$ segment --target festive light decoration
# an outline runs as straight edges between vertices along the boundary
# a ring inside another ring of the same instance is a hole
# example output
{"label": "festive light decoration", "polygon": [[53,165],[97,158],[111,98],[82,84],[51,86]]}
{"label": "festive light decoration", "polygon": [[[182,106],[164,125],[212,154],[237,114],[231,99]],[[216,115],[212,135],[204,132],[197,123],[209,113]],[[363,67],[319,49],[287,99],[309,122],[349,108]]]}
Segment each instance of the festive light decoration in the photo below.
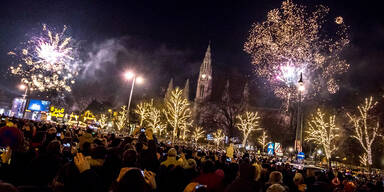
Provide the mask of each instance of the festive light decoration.
{"label": "festive light decoration", "polygon": [[257,141],[258,141],[258,142],[262,147],[262,151],[264,151],[265,147],[266,145],[267,147],[268,141],[267,143],[268,136],[265,130],[262,132],[261,138],[260,136]]}
{"label": "festive light decoration", "polygon": [[329,161],[333,152],[337,150],[335,143],[336,138],[340,135],[338,135],[339,128],[336,126],[335,121],[335,115],[331,115],[327,118],[325,113],[323,112],[319,109],[317,109],[316,113],[312,114],[312,118],[309,120],[308,124],[309,128],[306,132],[308,135],[305,141],[312,142],[318,145],[325,150],[324,151],[324,152],[327,159]]}
{"label": "festive light decoration", "polygon": [[297,84],[301,73],[306,82],[305,87],[305,98],[309,98],[318,95],[321,91],[326,90],[332,94],[338,91],[339,87],[337,81],[337,77],[347,71],[349,66],[344,59],[341,59],[341,54],[344,49],[350,42],[347,31],[347,27],[341,17],[336,18],[336,24],[332,22],[329,25],[327,17],[329,10],[327,6],[320,5],[313,11],[304,6],[295,4],[290,0],[282,1],[282,7],[268,11],[267,20],[260,23],[254,23],[251,29],[247,40],[244,45],[244,51],[251,55],[253,64],[257,74],[266,80],[276,96],[285,100],[294,99],[298,97]]}
{"label": "festive light decoration", "polygon": [[96,121],[96,118],[90,110],[88,110],[84,112],[85,113],[81,115],[81,116],[83,120],[83,122],[92,121]]}
{"label": "festive light decoration", "polygon": [[258,114],[258,112],[246,112],[242,115],[239,115],[237,116],[238,122],[236,125],[241,132],[242,132],[243,136],[242,146],[245,147],[249,134],[254,131],[260,130],[260,117]]}
{"label": "festive light decoration", "polygon": [[366,155],[367,157],[367,162],[370,167],[372,164],[372,147],[373,143],[377,136],[379,136],[379,120],[375,121],[371,115],[370,116],[370,112],[374,109],[378,102],[374,101],[372,96],[369,98],[365,98],[365,102],[357,107],[359,115],[351,115],[350,113],[346,113],[353,125],[354,129],[354,134],[352,137],[359,141],[359,142],[365,153],[363,156]]}
{"label": "festive light decoration", "polygon": [[116,125],[119,131],[123,129],[123,128],[127,126],[128,122],[127,113],[127,109],[125,105],[124,104],[121,108],[120,112],[119,110],[117,117],[116,115]]}
{"label": "festive light decoration", "polygon": [[181,138],[182,140],[186,140],[187,134],[190,132],[189,127],[193,126],[192,125],[192,121],[185,121],[182,125],[181,127],[180,125],[180,130]]}
{"label": "festive light decoration", "polygon": [[12,56],[18,56],[22,62],[16,66],[11,66],[10,69],[11,74],[21,77],[21,82],[29,87],[30,90],[37,90],[41,92],[54,90],[59,92],[64,91],[71,92],[71,85],[75,83],[75,79],[79,72],[80,68],[77,59],[75,59],[77,55],[76,47],[74,47],[74,40],[70,37],[66,35],[66,25],[61,33],[56,33],[52,31],[45,25],[43,25],[43,30],[37,35],[22,45],[26,46],[19,51],[7,53]]}
{"label": "festive light decoration", "polygon": [[107,119],[107,115],[103,114],[101,114],[99,119],[98,122],[101,128],[103,128],[107,127],[108,123],[107,122],[108,117]]}
{"label": "festive light decoration", "polygon": [[50,109],[50,113],[51,117],[62,118],[64,117],[64,108],[62,108],[60,109],[53,106],[51,106]]}
{"label": "festive light decoration", "polygon": [[213,136],[214,142],[216,145],[218,147],[220,143],[224,140],[225,136],[222,130],[223,129],[218,129],[217,131],[213,133]]}
{"label": "festive light decoration", "polygon": [[148,126],[154,130],[154,132],[158,134],[158,136],[161,136],[161,133],[165,130],[166,126],[161,120],[161,111],[152,105],[151,105],[148,110],[148,117],[147,122]]}
{"label": "festive light decoration", "polygon": [[192,137],[196,145],[198,141],[198,140],[204,137],[205,132],[202,127],[198,126],[197,128],[196,126],[192,133]]}
{"label": "festive light decoration", "polygon": [[365,154],[359,156],[359,161],[361,165],[365,166],[369,166],[368,161],[368,157],[367,153],[363,153]]}
{"label": "festive light decoration", "polygon": [[147,119],[149,116],[150,109],[153,105],[153,101],[149,102],[141,102],[137,105],[135,110],[134,111],[135,113],[139,115],[139,117],[140,121],[139,126],[143,126],[143,124]]}
{"label": "festive light decoration", "polygon": [[177,135],[177,133],[182,127],[182,129],[186,129],[190,124],[188,122],[191,117],[191,113],[189,101],[183,97],[183,91],[177,87],[176,89],[172,90],[168,98],[165,99],[165,108],[163,112],[168,122],[171,126],[173,128],[172,135],[172,142],[174,142]]}
{"label": "festive light decoration", "polygon": [[69,125],[73,125],[78,123],[79,117],[79,115],[77,115],[72,112],[70,115],[68,122]]}

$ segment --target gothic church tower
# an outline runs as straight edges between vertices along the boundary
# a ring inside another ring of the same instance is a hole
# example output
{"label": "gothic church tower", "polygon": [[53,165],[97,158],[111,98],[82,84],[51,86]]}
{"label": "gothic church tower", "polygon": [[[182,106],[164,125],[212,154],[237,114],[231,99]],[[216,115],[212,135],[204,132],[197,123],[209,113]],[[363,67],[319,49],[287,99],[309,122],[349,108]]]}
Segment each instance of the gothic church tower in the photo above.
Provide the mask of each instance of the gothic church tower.
{"label": "gothic church tower", "polygon": [[201,103],[206,101],[210,99],[212,88],[212,76],[211,57],[211,53],[210,42],[206,51],[204,59],[200,67],[200,69],[197,86],[195,101],[197,103]]}

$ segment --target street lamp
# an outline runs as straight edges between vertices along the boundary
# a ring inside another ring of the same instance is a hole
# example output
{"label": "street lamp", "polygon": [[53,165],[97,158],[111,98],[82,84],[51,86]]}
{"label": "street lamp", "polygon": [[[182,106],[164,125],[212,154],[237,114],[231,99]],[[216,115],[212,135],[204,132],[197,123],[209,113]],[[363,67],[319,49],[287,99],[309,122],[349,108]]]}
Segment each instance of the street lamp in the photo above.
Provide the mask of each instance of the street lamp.
{"label": "street lamp", "polygon": [[136,76],[136,74],[130,71],[128,71],[124,73],[124,78],[127,80],[131,80],[132,78],[132,85],[131,87],[129,99],[127,109],[127,121],[129,124],[129,114],[131,101],[134,87],[136,80],[139,84],[143,83],[144,79],[140,76]]}
{"label": "street lamp", "polygon": [[298,82],[297,88],[298,92],[298,103],[297,118],[296,135],[295,144],[295,148],[297,152],[302,152],[303,136],[303,127],[302,122],[303,124],[303,118],[301,108],[302,99],[302,95],[305,90],[302,73],[300,73],[300,78]]}

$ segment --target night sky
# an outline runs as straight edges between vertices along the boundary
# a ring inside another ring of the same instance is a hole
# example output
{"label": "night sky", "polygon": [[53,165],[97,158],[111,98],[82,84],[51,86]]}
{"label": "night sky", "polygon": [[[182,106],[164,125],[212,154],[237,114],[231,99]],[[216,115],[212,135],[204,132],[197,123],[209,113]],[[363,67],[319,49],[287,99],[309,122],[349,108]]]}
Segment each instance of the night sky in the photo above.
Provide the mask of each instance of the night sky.
{"label": "night sky", "polygon": [[[136,90],[136,97],[149,96],[159,96],[171,77],[175,78],[176,85],[182,86],[187,78],[191,78],[193,93],[199,68],[209,41],[211,39],[214,73],[218,87],[224,86],[220,80],[230,79],[235,84],[247,77],[252,80],[252,87],[256,96],[260,96],[258,105],[269,105],[268,97],[261,85],[260,81],[251,71],[250,57],[243,51],[243,45],[252,23],[265,20],[267,12],[272,9],[280,7],[281,1],[276,0],[248,1],[199,0],[189,1],[114,1],[78,0],[57,1],[43,0],[17,0],[9,1],[5,0],[0,7],[0,73],[0,88],[4,94],[14,96],[21,93],[15,89],[18,81],[7,74],[7,69],[14,61],[6,54],[26,40],[31,29],[40,28],[42,23],[59,28],[68,24],[72,36],[78,41],[83,60],[87,65],[87,70],[81,75],[73,93],[76,98],[91,95],[101,99],[112,99],[115,104],[126,99],[128,87],[121,79],[121,73],[128,68],[134,69],[146,77],[146,83]],[[382,9],[378,1],[363,2],[365,1],[334,0],[320,1],[312,0],[308,1],[293,1],[297,3],[303,3],[307,5],[322,4],[329,7],[331,16],[341,16],[350,28],[351,36],[351,44],[344,56],[351,65],[350,71],[345,74],[340,92],[331,98],[335,105],[344,105],[353,100],[371,94],[382,94],[384,67],[384,21],[381,17]]]}

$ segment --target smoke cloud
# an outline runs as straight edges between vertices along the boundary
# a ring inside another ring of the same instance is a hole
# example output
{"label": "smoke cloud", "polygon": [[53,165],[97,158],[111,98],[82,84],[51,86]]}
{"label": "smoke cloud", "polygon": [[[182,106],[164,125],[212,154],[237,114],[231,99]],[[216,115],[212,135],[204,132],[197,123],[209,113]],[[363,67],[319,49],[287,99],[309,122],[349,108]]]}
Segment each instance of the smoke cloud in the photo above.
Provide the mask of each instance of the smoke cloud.
{"label": "smoke cloud", "polygon": [[153,43],[128,37],[106,40],[99,43],[93,43],[88,50],[84,57],[83,69],[73,89],[72,96],[73,103],[72,110],[83,110],[92,100],[96,100],[101,103],[106,102],[110,103],[115,108],[127,103],[128,99],[131,82],[127,82],[123,77],[123,73],[127,70],[131,70],[138,74],[143,76],[145,80],[143,84],[135,86],[133,98],[135,100],[145,97],[151,97],[162,96],[163,92],[171,78],[175,78],[176,85],[178,81],[181,87],[186,79],[197,75],[202,58],[198,59],[193,58],[192,51],[172,49],[163,44],[159,45],[153,45]]}

